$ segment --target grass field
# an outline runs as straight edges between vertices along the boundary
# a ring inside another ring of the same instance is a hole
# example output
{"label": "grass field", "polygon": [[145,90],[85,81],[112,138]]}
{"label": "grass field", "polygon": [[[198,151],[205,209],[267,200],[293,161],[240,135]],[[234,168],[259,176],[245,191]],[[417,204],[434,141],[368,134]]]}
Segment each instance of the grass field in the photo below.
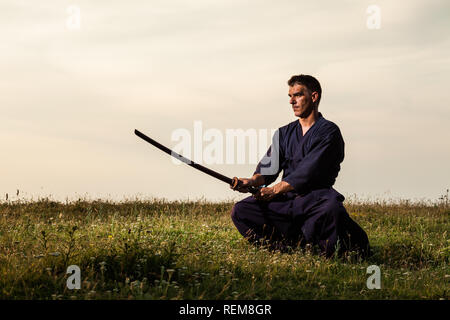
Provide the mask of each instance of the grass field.
{"label": "grass field", "polygon": [[[8,201],[0,203],[0,299],[270,299],[449,299],[449,261],[450,241],[448,237],[450,207],[445,203],[373,202],[346,201],[345,205],[352,218],[358,222],[368,235],[375,254],[366,261],[356,261],[350,257],[326,259],[307,249],[288,253],[270,252],[265,249],[256,249],[245,241],[234,227],[229,216],[233,203],[146,201],[141,200],[118,202],[80,200],[64,203],[44,199],[37,201]],[[81,270],[81,290],[69,290],[66,286],[67,277],[66,270],[69,265],[78,265]],[[369,265],[378,265],[381,271],[381,289],[369,290],[365,284],[369,275],[365,272]]]}

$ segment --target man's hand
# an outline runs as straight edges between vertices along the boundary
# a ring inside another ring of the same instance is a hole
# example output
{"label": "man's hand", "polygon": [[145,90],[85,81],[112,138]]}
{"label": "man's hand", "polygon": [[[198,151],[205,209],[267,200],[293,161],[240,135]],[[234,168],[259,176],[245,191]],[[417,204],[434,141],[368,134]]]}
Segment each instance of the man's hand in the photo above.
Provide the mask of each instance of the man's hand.
{"label": "man's hand", "polygon": [[239,182],[237,186],[234,189],[233,186],[230,186],[230,188],[236,191],[238,191],[242,193],[246,193],[249,192],[248,187],[253,186],[253,181],[252,179],[244,178],[238,178]]}
{"label": "man's hand", "polygon": [[253,195],[257,200],[265,201],[269,201],[273,199],[275,197],[280,194],[283,194],[292,190],[294,190],[294,188],[286,182],[282,181],[272,187],[265,187],[260,189],[257,193]]}
{"label": "man's hand", "polygon": [[235,187],[231,186],[229,187],[232,189],[240,192],[245,193],[249,192],[249,187],[258,187],[264,185],[264,177],[259,174],[255,174],[252,178],[235,178],[233,179],[238,179],[239,183]]}
{"label": "man's hand", "polygon": [[269,201],[273,199],[277,194],[275,191],[274,187],[263,187],[256,193],[253,196],[258,200],[265,201]]}

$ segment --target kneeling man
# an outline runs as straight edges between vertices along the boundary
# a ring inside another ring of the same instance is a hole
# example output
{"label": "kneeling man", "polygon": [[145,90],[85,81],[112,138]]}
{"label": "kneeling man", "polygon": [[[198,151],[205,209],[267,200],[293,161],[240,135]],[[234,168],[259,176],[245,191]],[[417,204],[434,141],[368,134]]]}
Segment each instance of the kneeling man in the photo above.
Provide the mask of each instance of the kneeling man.
{"label": "kneeling man", "polygon": [[[338,254],[351,250],[357,251],[365,257],[370,253],[368,238],[363,229],[351,219],[343,205],[344,196],[332,188],[340,169],[340,164],[344,158],[344,141],[337,125],[323,117],[318,108],[322,91],[319,81],[310,75],[297,75],[288,80],[290,102],[295,115],[298,119],[280,128],[274,136],[273,142],[266,155],[259,163],[251,178],[239,178],[239,184],[231,188],[240,192],[249,192],[249,187],[261,187],[257,193],[236,203],[231,212],[232,219],[239,232],[252,243],[261,243],[261,239],[267,240],[272,249],[284,250],[288,247],[304,246],[306,244],[317,245],[325,256],[330,257],[338,250]],[[270,187],[266,187],[276,180],[282,170],[282,181]]]}

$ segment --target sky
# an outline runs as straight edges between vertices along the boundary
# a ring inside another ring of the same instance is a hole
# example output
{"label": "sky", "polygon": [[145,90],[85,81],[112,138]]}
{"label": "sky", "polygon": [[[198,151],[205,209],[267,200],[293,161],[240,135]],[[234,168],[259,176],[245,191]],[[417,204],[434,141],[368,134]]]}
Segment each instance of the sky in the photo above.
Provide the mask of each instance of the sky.
{"label": "sky", "polygon": [[[0,4],[0,100],[1,122],[0,199],[35,199],[46,197],[61,201],[81,198],[115,200],[161,198],[172,200],[237,200],[247,196],[231,191],[226,184],[184,165],[175,165],[170,157],[135,136],[134,129],[138,129],[168,147],[177,146],[172,135],[182,129],[194,135],[194,124],[201,122],[204,132],[210,129],[225,134],[228,129],[270,132],[296,119],[289,104],[287,80],[294,74],[311,74],[320,81],[323,91],[319,111],[341,129],[346,145],[346,155],[334,187],[346,197],[385,199],[435,200],[450,188],[450,94],[448,89],[450,66],[450,3],[446,1],[364,1],[358,0],[326,1],[202,0],[182,1],[42,0],[38,1],[4,0]],[[207,166],[227,176],[250,177],[256,166],[248,161],[244,163],[212,163]],[[380,10],[377,14],[367,8],[373,5]]]}

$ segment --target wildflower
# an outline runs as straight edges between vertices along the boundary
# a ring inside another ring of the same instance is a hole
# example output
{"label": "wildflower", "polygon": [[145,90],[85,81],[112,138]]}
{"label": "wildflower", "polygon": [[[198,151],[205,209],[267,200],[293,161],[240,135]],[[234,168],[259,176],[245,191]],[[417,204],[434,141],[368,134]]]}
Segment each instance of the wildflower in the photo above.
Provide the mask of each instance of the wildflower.
{"label": "wildflower", "polygon": [[112,239],[112,235],[108,235],[108,238],[111,239]]}
{"label": "wildflower", "polygon": [[176,270],[173,269],[168,269],[166,270],[170,277],[174,272]]}
{"label": "wildflower", "polygon": [[137,280],[130,283],[131,290],[132,289],[139,287],[140,283],[141,282]]}

